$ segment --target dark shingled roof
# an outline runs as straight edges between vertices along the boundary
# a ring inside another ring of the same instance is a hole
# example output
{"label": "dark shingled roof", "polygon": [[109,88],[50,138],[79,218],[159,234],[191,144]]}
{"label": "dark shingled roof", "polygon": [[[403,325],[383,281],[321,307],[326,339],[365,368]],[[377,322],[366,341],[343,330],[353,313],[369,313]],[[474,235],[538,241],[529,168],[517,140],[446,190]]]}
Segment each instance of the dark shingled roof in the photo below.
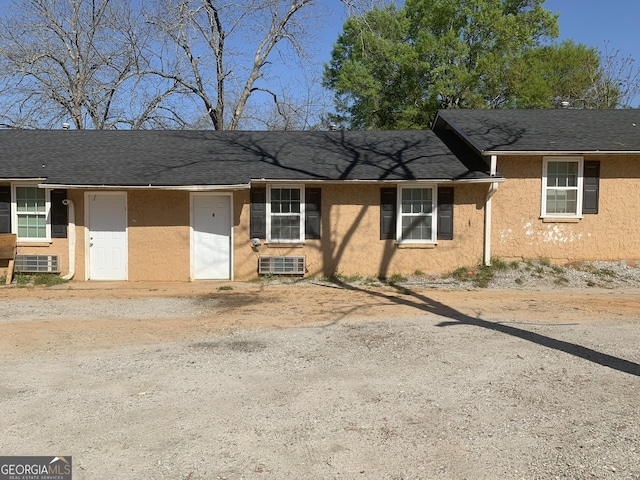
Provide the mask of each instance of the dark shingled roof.
{"label": "dark shingled roof", "polygon": [[435,131],[446,128],[446,124],[465,138],[479,153],[496,152],[640,152],[640,109],[585,110],[569,109],[531,110],[468,110],[441,110],[436,118]]}
{"label": "dark shingled roof", "polygon": [[46,184],[146,186],[223,185],[249,184],[251,179],[317,181],[363,180],[390,181],[424,179],[488,179],[488,167],[476,155],[464,155],[458,159],[432,131],[243,132],[239,131],[116,131],[2,130],[0,134],[0,178],[44,178]]}

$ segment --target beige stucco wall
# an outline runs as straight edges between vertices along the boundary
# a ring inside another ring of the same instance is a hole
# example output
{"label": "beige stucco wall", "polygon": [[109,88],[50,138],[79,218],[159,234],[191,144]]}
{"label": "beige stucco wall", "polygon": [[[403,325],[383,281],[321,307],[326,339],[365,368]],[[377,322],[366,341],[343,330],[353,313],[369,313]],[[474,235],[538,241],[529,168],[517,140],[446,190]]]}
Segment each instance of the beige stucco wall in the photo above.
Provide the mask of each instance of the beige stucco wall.
{"label": "beige stucco wall", "polygon": [[[66,275],[69,271],[69,238],[53,238],[50,243],[43,242],[35,243],[22,242],[18,243],[17,254],[47,255],[60,255],[60,275]],[[76,206],[76,222],[81,222],[82,196],[76,191],[69,190],[67,198],[72,199],[77,206],[80,201],[80,214]],[[0,274],[6,275],[7,262],[0,263]],[[82,235],[81,228],[76,228],[77,235]],[[78,257],[76,254],[76,262]]]}
{"label": "beige stucco wall", "polygon": [[[444,273],[463,265],[475,265],[482,258],[484,201],[488,189],[487,185],[455,185],[454,240],[439,241],[435,247],[413,246],[397,246],[394,241],[380,240],[380,185],[322,185],[322,240],[307,240],[302,246],[265,245],[257,248],[252,247],[249,233],[250,195],[248,190],[233,191],[233,268],[235,280],[244,281],[256,278],[259,255],[306,255],[309,276],[329,276],[333,274],[372,276],[390,276],[394,274],[410,274],[416,271]],[[185,191],[129,190],[127,195],[128,229],[128,277],[130,281],[190,281],[190,193]],[[86,280],[86,255],[84,190],[68,190],[68,197],[74,200],[76,229],[75,281]],[[60,254],[63,274],[69,271],[67,239],[54,239],[52,243],[39,246],[20,246],[19,253]]]}
{"label": "beige stucco wall", "polygon": [[190,274],[190,233],[189,192],[183,191],[157,191],[137,190],[128,192],[127,196],[128,212],[128,276],[130,281],[188,281]]}
{"label": "beige stucco wall", "polygon": [[599,213],[586,215],[575,223],[541,220],[542,173],[543,165],[543,156],[499,157],[498,169],[507,180],[501,184],[497,193],[493,196],[492,255],[505,259],[533,259],[544,257],[558,263],[591,260],[635,260],[640,258],[640,155],[589,155],[584,160],[600,160]]}
{"label": "beige stucco wall", "polygon": [[[132,190],[127,192],[128,277],[130,281],[188,281],[190,274],[190,235],[189,192],[175,191]],[[84,190],[68,190],[68,197],[74,202],[76,227],[75,272],[74,280],[86,280],[86,255]],[[43,243],[32,246],[25,243],[19,244],[18,254],[60,254],[62,275],[69,272],[69,238],[65,239],[53,239],[50,244]]]}
{"label": "beige stucco wall", "polygon": [[394,241],[380,239],[380,185],[322,185],[322,225],[321,240],[308,240],[302,245],[290,246],[264,244],[257,248],[252,248],[248,234],[249,212],[248,191],[239,220],[241,227],[236,230],[235,254],[236,279],[247,280],[257,277],[258,256],[263,255],[305,255],[309,276],[328,276],[338,273],[342,275],[389,276],[396,274],[411,274],[416,271],[445,273],[463,265],[476,265],[482,257],[483,235],[483,207],[488,185],[455,185],[454,240],[440,240],[435,248],[420,246],[397,246]]}

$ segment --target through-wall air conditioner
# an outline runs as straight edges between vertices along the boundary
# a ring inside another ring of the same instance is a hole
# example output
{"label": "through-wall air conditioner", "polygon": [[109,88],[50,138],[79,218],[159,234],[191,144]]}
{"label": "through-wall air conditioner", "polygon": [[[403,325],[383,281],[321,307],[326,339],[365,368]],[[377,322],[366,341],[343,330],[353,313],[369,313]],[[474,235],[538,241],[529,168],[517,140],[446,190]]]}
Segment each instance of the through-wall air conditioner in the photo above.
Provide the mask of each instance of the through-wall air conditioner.
{"label": "through-wall air conditioner", "polygon": [[306,271],[305,256],[259,256],[259,274],[295,275],[304,275]]}
{"label": "through-wall air conditioner", "polygon": [[60,264],[59,255],[37,255],[19,254],[15,256],[14,271],[24,273],[60,273]]}

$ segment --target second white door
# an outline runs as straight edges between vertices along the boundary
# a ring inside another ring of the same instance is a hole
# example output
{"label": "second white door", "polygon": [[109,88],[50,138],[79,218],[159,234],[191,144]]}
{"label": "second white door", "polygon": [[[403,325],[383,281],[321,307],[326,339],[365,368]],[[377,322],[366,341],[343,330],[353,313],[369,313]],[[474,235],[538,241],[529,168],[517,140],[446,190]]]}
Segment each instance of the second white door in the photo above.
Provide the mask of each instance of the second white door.
{"label": "second white door", "polygon": [[194,279],[231,279],[231,199],[230,195],[210,194],[198,194],[192,194],[192,270]]}

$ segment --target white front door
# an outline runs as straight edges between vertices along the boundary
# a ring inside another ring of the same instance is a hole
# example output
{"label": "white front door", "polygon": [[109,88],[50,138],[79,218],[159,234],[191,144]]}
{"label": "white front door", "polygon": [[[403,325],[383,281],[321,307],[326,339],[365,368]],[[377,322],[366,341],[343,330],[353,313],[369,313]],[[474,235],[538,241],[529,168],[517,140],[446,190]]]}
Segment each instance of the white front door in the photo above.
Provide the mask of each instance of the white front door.
{"label": "white front door", "polygon": [[88,246],[89,263],[88,279],[93,280],[127,280],[127,238],[126,234],[127,220],[127,198],[125,193],[91,193],[86,195],[86,203],[88,214]]}
{"label": "white front door", "polygon": [[193,193],[192,198],[192,274],[194,279],[231,279],[231,195]]}

